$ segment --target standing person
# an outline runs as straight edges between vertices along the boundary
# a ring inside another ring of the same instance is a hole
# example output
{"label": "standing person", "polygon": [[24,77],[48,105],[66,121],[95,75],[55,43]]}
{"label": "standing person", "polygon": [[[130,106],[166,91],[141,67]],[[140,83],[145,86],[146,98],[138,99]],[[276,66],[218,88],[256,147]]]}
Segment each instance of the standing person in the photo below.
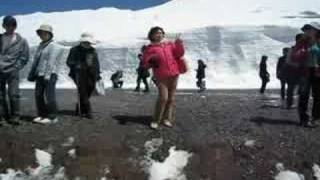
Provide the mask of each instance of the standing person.
{"label": "standing person", "polygon": [[281,99],[284,100],[285,100],[286,85],[285,76],[285,69],[284,67],[286,62],[287,56],[289,49],[290,48],[283,48],[282,52],[283,54],[278,60],[276,69],[276,73],[277,77],[280,81],[281,85]]}
{"label": "standing person", "polygon": [[200,89],[200,93],[201,92],[205,90],[205,81],[203,80],[205,77],[205,68],[208,66],[202,61],[204,60],[199,59],[198,62],[198,69],[195,71],[197,72],[196,76],[197,80],[197,87],[201,88]]}
{"label": "standing person", "polygon": [[[3,20],[2,26],[5,30],[5,34],[0,34],[0,103],[1,101],[0,110],[0,121],[3,121],[5,119],[10,123],[14,124],[18,124],[18,120],[20,119],[20,103],[19,76],[19,72],[27,63],[29,59],[29,47],[27,41],[17,33],[15,31],[17,27],[17,22],[15,18],[11,16],[5,16]],[[8,92],[9,99],[9,108],[6,97]],[[8,86],[8,91],[7,93],[6,86]]]}
{"label": "standing person", "polygon": [[95,42],[93,36],[89,33],[82,33],[80,40],[80,44],[72,48],[69,53],[67,60],[67,65],[70,69],[69,75],[73,80],[77,86],[78,96],[78,102],[76,106],[76,114],[89,119],[92,119],[92,110],[90,100],[90,98],[95,88],[96,82],[101,79],[100,74],[100,69],[98,57],[96,50],[92,45],[96,43]]}
{"label": "standing person", "polygon": [[299,67],[301,66],[299,61],[300,60],[295,58],[295,54],[297,51],[300,55],[299,50],[300,50],[307,52],[308,44],[308,42],[304,35],[305,34],[300,33],[296,35],[295,40],[295,45],[290,48],[288,52],[286,61],[284,67],[284,73],[285,80],[288,85],[287,91],[286,94],[286,103],[287,109],[291,109],[293,104],[293,98],[294,92],[297,86],[298,86],[299,80],[301,76],[301,71]]}
{"label": "standing person", "polygon": [[139,63],[139,67],[137,69],[137,75],[138,73],[137,82],[137,87],[135,89],[136,92],[139,92],[140,90],[140,86],[141,80],[142,80],[145,86],[145,88],[144,92],[149,92],[149,86],[147,78],[151,76],[150,75],[149,70],[144,69],[143,66],[142,62],[143,58],[143,55],[141,54],[138,55]]}
{"label": "standing person", "polygon": [[260,89],[260,93],[263,94],[264,94],[266,87],[267,84],[270,80],[270,75],[267,70],[267,62],[266,64],[268,57],[265,55],[263,55],[260,63],[260,70],[259,74],[262,81],[262,84]]}
{"label": "standing person", "polygon": [[56,122],[58,121],[57,116],[56,90],[56,83],[58,79],[58,75],[59,61],[61,50],[57,44],[53,40],[54,35],[53,30],[51,26],[46,24],[42,24],[36,31],[37,34],[41,40],[41,41],[36,51],[33,62],[28,78],[29,81],[36,81],[35,90],[35,95],[38,117],[34,118],[34,122],[46,124]]}
{"label": "standing person", "polygon": [[[309,24],[305,24],[301,29],[304,33],[304,34],[309,40],[309,46],[307,50],[307,54],[304,59],[304,60],[301,64],[302,76],[299,83],[299,110],[300,122],[302,126],[307,127],[315,127],[316,123],[315,122],[320,120],[320,77],[316,74],[319,69],[320,61],[319,63],[320,53],[320,49],[319,45],[320,33],[319,35],[320,28],[320,24],[316,23],[311,23]],[[312,89],[313,102],[312,109],[312,119],[307,112],[310,93]]]}
{"label": "standing person", "polygon": [[155,77],[158,90],[158,98],[156,103],[154,115],[153,120],[151,123],[151,128],[156,129],[159,127],[159,123],[162,123],[168,127],[172,127],[175,120],[175,94],[177,86],[179,74],[180,74],[179,65],[179,61],[183,61],[182,58],[184,54],[184,48],[182,40],[178,38],[173,42],[164,40],[165,32],[161,27],[154,27],[149,30],[148,37],[151,43],[147,47],[143,54],[143,65],[145,69],[152,68]]}
{"label": "standing person", "polygon": [[115,88],[122,88],[123,84],[123,79],[122,81],[123,76],[123,72],[122,70],[118,70],[113,74],[112,75],[110,79],[112,81],[113,87],[113,88],[117,89]]}

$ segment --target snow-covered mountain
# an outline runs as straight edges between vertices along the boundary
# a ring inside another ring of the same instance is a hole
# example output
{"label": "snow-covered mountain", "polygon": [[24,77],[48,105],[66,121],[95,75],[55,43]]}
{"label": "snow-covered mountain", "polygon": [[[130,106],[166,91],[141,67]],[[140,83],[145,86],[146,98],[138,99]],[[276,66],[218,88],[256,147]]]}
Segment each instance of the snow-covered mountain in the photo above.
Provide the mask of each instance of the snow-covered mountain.
{"label": "snow-covered mountain", "polygon": [[[276,61],[283,47],[290,45],[300,26],[307,22],[317,20],[320,16],[320,5],[319,0],[311,0],[307,2],[299,0],[270,0],[266,1],[256,0],[226,0],[222,1],[212,0],[173,0],[162,5],[138,11],[122,10],[111,8],[104,8],[97,10],[87,10],[53,13],[36,13],[17,17],[19,24],[18,30],[34,48],[39,41],[35,31],[41,23],[53,24],[56,40],[66,45],[77,41],[81,33],[85,31],[92,32],[101,43],[97,45],[105,81],[109,84],[110,73],[118,69],[123,69],[125,73],[126,87],[134,87],[135,79],[135,69],[137,65],[136,56],[140,47],[147,42],[146,35],[151,26],[160,25],[166,30],[169,38],[174,37],[175,33],[181,33],[187,48],[186,57],[189,63],[190,69],[189,73],[181,77],[179,86],[185,88],[195,88],[195,78],[196,60],[200,58],[205,60],[208,65],[207,84],[209,88],[257,88],[260,83],[257,70],[260,57],[264,54],[269,56],[269,66],[272,77],[270,86],[277,87],[277,83],[274,75]],[[64,66],[59,84],[67,88],[71,84],[66,75],[66,70]],[[66,46],[65,56],[69,53]],[[66,59],[62,59],[62,65]]]}

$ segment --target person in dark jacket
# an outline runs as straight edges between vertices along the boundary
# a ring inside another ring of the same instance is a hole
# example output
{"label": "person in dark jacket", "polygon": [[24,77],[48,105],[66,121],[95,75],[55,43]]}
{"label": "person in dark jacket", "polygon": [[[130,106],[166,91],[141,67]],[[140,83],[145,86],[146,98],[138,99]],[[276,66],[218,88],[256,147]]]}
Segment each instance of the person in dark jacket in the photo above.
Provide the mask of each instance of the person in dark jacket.
{"label": "person in dark jacket", "polygon": [[76,107],[76,114],[89,119],[92,119],[92,111],[91,107],[90,98],[95,88],[96,82],[101,79],[100,74],[100,69],[98,57],[97,53],[94,47],[92,47],[92,44],[95,44],[93,37],[90,33],[83,33],[80,40],[80,44],[72,48],[71,49],[69,55],[67,59],[67,65],[70,69],[69,75],[73,80],[77,86],[78,94],[78,99],[79,101]]}
{"label": "person in dark jacket", "polygon": [[262,81],[262,84],[260,89],[260,93],[263,94],[264,94],[266,87],[267,83],[270,81],[270,75],[267,70],[267,62],[266,64],[268,57],[265,55],[263,55],[260,63],[260,72],[259,74]]}
{"label": "person in dark jacket", "polygon": [[123,71],[121,70],[116,71],[114,74],[113,73],[110,79],[112,81],[113,87],[114,88],[122,88],[123,84],[123,79],[122,81],[123,75]]}
{"label": "person in dark jacket", "polygon": [[205,68],[207,67],[205,63],[204,64],[203,60],[199,59],[198,62],[198,69],[196,70],[197,86],[198,87],[200,88],[200,92],[204,91],[205,89],[205,80],[204,82],[205,74]]}
{"label": "person in dark jacket", "polygon": [[284,100],[285,100],[286,85],[285,76],[285,69],[284,67],[286,62],[287,56],[289,49],[290,48],[283,48],[282,52],[283,54],[278,60],[276,69],[276,73],[277,77],[280,81],[281,85],[281,99]]}
{"label": "person in dark jacket", "polygon": [[151,76],[150,75],[149,71],[143,68],[142,59],[143,61],[143,55],[141,54],[138,55],[139,63],[139,67],[137,69],[137,75],[138,73],[137,82],[137,87],[136,85],[135,91],[138,92],[140,91],[140,86],[141,80],[142,80],[145,86],[145,88],[144,92],[149,92],[149,86],[147,78]]}
{"label": "person in dark jacket", "polygon": [[[305,25],[300,29],[304,32],[304,35],[309,39],[307,51],[307,55],[303,59],[299,68],[301,69],[302,73],[301,77],[299,81],[299,105],[298,109],[299,109],[300,122],[302,126],[312,128],[317,126],[317,124],[320,120],[320,68],[319,70],[320,64],[320,23],[313,22]],[[312,110],[312,118],[308,113],[309,100],[311,90],[312,92],[313,101]]]}
{"label": "person in dark jacket", "polygon": [[290,48],[288,52],[287,58],[284,66],[284,70],[283,75],[284,73],[285,80],[288,86],[286,94],[286,107],[287,109],[291,109],[292,107],[294,98],[293,98],[295,90],[296,90],[299,83],[300,75],[301,74],[299,68],[300,64],[299,62],[295,62],[294,58],[292,58],[292,55],[293,51],[294,51],[302,45],[305,44],[305,38],[304,34],[300,33],[296,35],[295,40],[295,45]]}
{"label": "person in dark jacket", "polygon": [[[0,104],[0,123],[5,119],[12,124],[19,124],[18,120],[20,119],[20,105],[19,76],[19,71],[24,68],[27,63],[29,59],[29,47],[27,41],[17,33],[15,31],[17,27],[17,22],[15,18],[11,16],[4,16],[2,26],[5,30],[6,33],[0,34]],[[6,97],[8,93],[9,101],[8,102]],[[8,87],[8,91],[6,90],[6,86]]]}

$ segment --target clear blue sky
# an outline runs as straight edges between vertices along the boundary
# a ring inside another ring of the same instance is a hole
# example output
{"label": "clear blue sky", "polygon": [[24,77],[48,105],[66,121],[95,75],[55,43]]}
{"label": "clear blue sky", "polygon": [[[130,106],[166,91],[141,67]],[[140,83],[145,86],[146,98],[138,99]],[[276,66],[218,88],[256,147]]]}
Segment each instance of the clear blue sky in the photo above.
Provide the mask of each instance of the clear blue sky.
{"label": "clear blue sky", "polygon": [[25,14],[42,11],[41,12],[65,11],[71,10],[90,9],[95,9],[103,7],[115,7],[123,9],[129,9],[136,10],[154,6],[161,4],[169,0],[0,0],[0,16],[6,15],[8,14],[12,15],[21,14]]}

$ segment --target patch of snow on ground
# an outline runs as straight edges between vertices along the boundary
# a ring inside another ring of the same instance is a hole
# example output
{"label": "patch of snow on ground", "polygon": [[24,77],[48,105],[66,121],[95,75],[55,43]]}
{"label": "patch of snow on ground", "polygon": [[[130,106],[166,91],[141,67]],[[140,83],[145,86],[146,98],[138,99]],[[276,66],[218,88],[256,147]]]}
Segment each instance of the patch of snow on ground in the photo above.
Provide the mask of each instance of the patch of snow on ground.
{"label": "patch of snow on ground", "polygon": [[52,155],[49,153],[39,149],[36,149],[35,152],[36,159],[39,166],[37,168],[33,169],[34,168],[30,168],[26,169],[27,173],[20,171],[22,170],[7,169],[7,172],[4,174],[0,174],[0,179],[3,180],[55,180],[66,180],[65,173],[65,169],[64,167],[60,167],[57,171],[54,171],[54,168],[51,163],[52,159]]}
{"label": "patch of snow on ground", "polygon": [[317,179],[315,180],[320,180],[320,168],[318,164],[314,164],[314,166],[312,167],[314,174],[313,176]]}
{"label": "patch of snow on ground", "polygon": [[175,146],[169,149],[169,156],[162,162],[157,161],[153,159],[152,158],[152,154],[158,150],[159,148],[163,143],[163,139],[159,138],[156,138],[146,142],[145,145],[146,153],[145,157],[145,161],[143,163],[144,166],[147,167],[147,172],[149,175],[149,180],[165,180],[169,179],[180,180],[186,180],[186,178],[183,172],[184,167],[188,164],[188,160],[192,155],[193,154],[185,151],[180,150],[176,150]]}
{"label": "patch of snow on ground", "polygon": [[169,179],[180,180],[186,180],[186,177],[183,172],[184,167],[188,164],[188,160],[192,155],[192,154],[185,151],[180,150],[176,150],[175,147],[171,147],[169,151],[169,156],[163,161],[165,162],[152,161],[152,164],[149,168],[149,174],[150,172],[149,180],[165,180]]}
{"label": "patch of snow on ground", "polygon": [[256,146],[255,145],[256,141],[254,140],[246,140],[244,144],[245,146],[250,147]]}
{"label": "patch of snow on ground", "polygon": [[285,169],[283,164],[282,163],[278,163],[277,162],[276,167],[279,172],[275,177],[274,179],[277,180],[305,180],[305,179],[303,175],[293,171],[287,170]]}

